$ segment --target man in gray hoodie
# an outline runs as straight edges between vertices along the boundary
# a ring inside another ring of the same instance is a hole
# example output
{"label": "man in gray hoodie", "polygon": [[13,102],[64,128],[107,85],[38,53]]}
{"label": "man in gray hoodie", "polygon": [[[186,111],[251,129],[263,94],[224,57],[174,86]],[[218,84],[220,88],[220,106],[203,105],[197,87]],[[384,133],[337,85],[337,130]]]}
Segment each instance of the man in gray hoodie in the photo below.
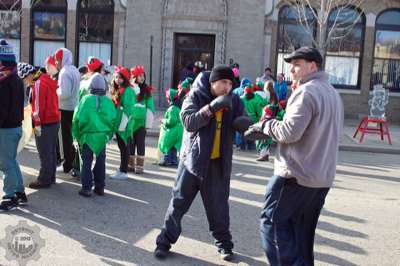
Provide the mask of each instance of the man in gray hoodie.
{"label": "man in gray hoodie", "polygon": [[60,48],[55,53],[54,58],[59,72],[57,93],[59,98],[59,108],[61,112],[61,124],[62,142],[64,154],[64,158],[63,169],[66,174],[73,169],[72,163],[75,155],[75,149],[73,145],[72,130],[72,121],[74,110],[77,104],[80,81],[80,75],[78,70],[72,63],[73,57],[71,52],[65,48]]}
{"label": "man in gray hoodie", "polygon": [[244,135],[249,136],[255,132],[261,132],[273,138],[278,144],[277,153],[274,164],[274,175],[269,182],[262,211],[260,228],[263,248],[271,265],[314,265],[313,248],[315,231],[320,213],[324,204],[325,198],[333,182],[336,171],[339,141],[343,125],[343,106],[339,94],[328,82],[328,75],[321,70],[322,56],[316,48],[302,47],[290,54],[284,60],[292,65],[290,69],[293,80],[300,80],[300,86],[293,91],[287,103],[286,113],[282,122],[274,119],[266,120],[252,126]]}

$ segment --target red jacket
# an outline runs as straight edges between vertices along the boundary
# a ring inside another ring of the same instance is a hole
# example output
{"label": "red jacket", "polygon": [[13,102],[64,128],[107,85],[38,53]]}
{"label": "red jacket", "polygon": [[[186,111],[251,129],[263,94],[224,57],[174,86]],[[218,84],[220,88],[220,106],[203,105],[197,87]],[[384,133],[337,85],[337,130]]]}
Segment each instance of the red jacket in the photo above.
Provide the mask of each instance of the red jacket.
{"label": "red jacket", "polygon": [[50,124],[54,123],[59,122],[61,117],[59,109],[58,98],[56,91],[58,86],[57,81],[52,79],[48,74],[42,74],[39,79],[35,83],[35,85],[32,91],[32,117],[34,126],[45,124]]}

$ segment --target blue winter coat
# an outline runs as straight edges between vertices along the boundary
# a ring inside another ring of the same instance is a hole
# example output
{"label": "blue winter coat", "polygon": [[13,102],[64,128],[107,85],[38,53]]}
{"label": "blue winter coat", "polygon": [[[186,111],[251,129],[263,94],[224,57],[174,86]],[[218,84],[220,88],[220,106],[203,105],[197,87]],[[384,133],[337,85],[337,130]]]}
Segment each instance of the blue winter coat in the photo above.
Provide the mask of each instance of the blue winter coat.
{"label": "blue winter coat", "polygon": [[[202,72],[196,79],[193,84],[190,92],[185,99],[182,106],[181,117],[183,123],[184,129],[183,141],[181,151],[181,160],[184,164],[185,168],[192,174],[200,178],[206,178],[213,146],[216,127],[216,121],[214,116],[205,115],[204,109],[215,97],[211,95],[209,79],[210,72]],[[221,141],[221,155],[220,159],[223,165],[223,178],[230,178],[232,165],[234,130],[231,125],[234,119],[242,115],[244,111],[243,105],[237,95],[232,94],[233,107],[232,110],[224,111],[222,120]]]}

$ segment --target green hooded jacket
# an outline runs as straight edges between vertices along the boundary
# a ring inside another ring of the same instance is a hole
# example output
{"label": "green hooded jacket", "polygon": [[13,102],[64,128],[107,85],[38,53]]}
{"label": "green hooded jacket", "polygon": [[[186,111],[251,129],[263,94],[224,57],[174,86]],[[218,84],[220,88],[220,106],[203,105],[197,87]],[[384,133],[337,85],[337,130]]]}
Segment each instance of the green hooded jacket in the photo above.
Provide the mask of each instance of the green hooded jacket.
{"label": "green hooded jacket", "polygon": [[165,113],[160,129],[160,133],[159,144],[158,146],[161,152],[165,154],[168,153],[171,148],[175,147],[179,151],[182,143],[183,131],[183,126],[180,117],[180,110],[177,106],[171,105]]}
{"label": "green hooded jacket", "polygon": [[240,98],[244,104],[245,110],[248,116],[252,119],[253,123],[255,123],[259,121],[261,117],[264,103],[264,100],[258,95],[256,93],[252,99],[246,99],[246,97],[244,93]]}
{"label": "green hooded jacket", "polygon": [[[118,109],[118,117],[117,130],[117,134],[121,137],[125,144],[128,144],[128,140],[133,134],[134,130],[138,128],[139,121],[143,114],[142,108],[137,106],[136,97],[134,90],[130,87],[126,87],[123,94],[121,96],[120,103]],[[128,118],[128,122],[126,127],[124,131],[119,131],[119,126],[121,122],[122,118],[122,114],[125,114]]]}
{"label": "green hooded jacket", "polygon": [[105,148],[106,144],[111,138],[117,125],[117,111],[112,101],[106,96],[100,96],[100,105],[98,111],[96,107],[96,95],[87,95],[82,98],[74,113],[72,127],[72,132],[73,136],[78,142],[80,146],[88,145],[93,152],[97,155]]}

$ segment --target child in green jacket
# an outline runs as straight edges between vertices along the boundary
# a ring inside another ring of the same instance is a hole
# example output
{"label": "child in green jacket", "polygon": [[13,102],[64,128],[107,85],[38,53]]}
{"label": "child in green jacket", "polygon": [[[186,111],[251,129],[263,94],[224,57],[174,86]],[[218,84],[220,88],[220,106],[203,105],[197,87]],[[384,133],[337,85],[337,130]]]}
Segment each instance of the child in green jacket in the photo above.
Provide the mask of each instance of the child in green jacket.
{"label": "child in green jacket", "polygon": [[[117,111],[112,101],[106,95],[106,85],[102,76],[98,72],[90,78],[89,92],[91,93],[82,98],[74,113],[72,130],[74,138],[78,141],[81,151],[82,162],[81,177],[82,188],[79,192],[80,196],[90,197],[94,178],[94,192],[100,196],[104,195],[105,179],[106,144],[111,138],[117,125]],[[92,172],[91,168],[94,154],[96,157],[96,162]]]}
{"label": "child in green jacket", "polygon": [[154,89],[154,88],[146,83],[146,76],[145,71],[143,66],[137,65],[131,69],[131,83],[135,92],[136,101],[135,106],[135,125],[133,129],[132,136],[130,143],[130,151],[129,166],[128,170],[132,170],[137,174],[143,173],[144,169],[145,152],[145,148],[146,128],[151,127],[151,125],[146,125],[147,115],[154,115],[156,111],[152,94]]}
{"label": "child in green jacket", "polygon": [[[280,102],[278,102],[278,98],[274,89],[272,80],[265,83],[265,90],[269,92],[270,98],[269,103],[263,109],[262,115],[259,121],[263,121],[267,119],[276,119],[282,121],[285,113],[284,106],[281,106]],[[271,145],[274,143],[271,137],[266,138],[268,139],[262,140],[256,140],[256,147],[259,152],[259,156],[255,161],[268,161],[269,159]]]}
{"label": "child in green jacket", "polygon": [[[244,89],[244,93],[240,98],[244,106],[245,111],[247,114],[251,119],[253,123],[257,123],[261,117],[263,105],[264,105],[264,100],[259,95],[254,93],[254,90],[251,84],[248,84]],[[240,148],[243,150],[247,150],[245,149],[251,150],[255,149],[255,146],[254,141],[245,140],[245,139],[242,135],[241,139]]]}
{"label": "child in green jacket", "polygon": [[136,96],[133,88],[130,82],[130,73],[128,69],[123,67],[118,66],[115,70],[114,77],[112,84],[112,95],[114,103],[118,111],[118,124],[116,133],[118,145],[121,156],[120,169],[110,178],[120,180],[124,180],[128,179],[127,173],[130,153],[129,146],[134,130],[137,125],[137,119],[140,114],[140,110],[135,107],[136,103]]}
{"label": "child in green jacket", "polygon": [[161,123],[159,143],[158,142],[158,147],[162,154],[161,159],[158,165],[165,166],[177,166],[178,164],[177,151],[179,151],[182,143],[183,131],[183,126],[180,117],[179,99],[178,90],[171,88],[165,92],[168,104],[169,102],[169,107],[165,113],[164,118]]}

